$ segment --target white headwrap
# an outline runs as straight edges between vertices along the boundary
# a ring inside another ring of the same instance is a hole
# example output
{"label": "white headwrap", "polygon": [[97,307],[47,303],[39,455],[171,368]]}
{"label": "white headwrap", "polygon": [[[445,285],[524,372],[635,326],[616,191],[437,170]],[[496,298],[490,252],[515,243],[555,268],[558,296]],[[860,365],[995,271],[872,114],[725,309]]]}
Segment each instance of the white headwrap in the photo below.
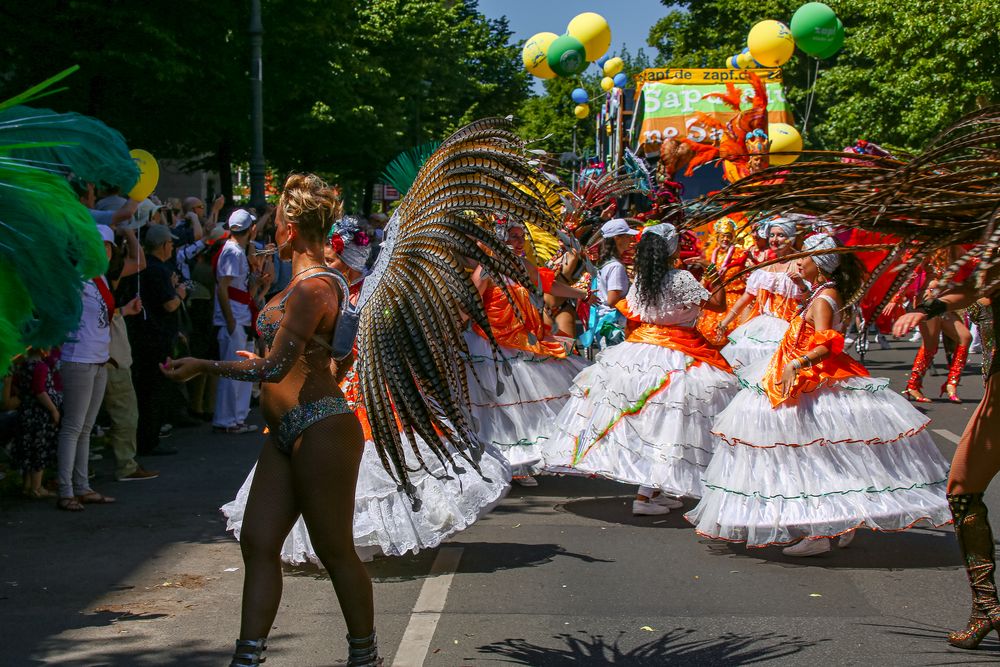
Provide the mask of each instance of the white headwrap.
{"label": "white headwrap", "polygon": [[[834,238],[826,234],[816,234],[807,238],[803,243],[803,251],[826,250],[837,248],[839,245]],[[811,256],[811,258],[817,266],[825,275],[830,276],[837,268],[841,262],[841,258],[839,254],[819,254]]]}
{"label": "white headwrap", "polygon": [[786,214],[788,215],[776,216],[766,220],[760,224],[758,231],[759,236],[765,239],[769,237],[771,229],[776,228],[781,229],[791,239],[795,238],[797,231],[797,226],[809,222],[813,217],[797,214]]}
{"label": "white headwrap", "polygon": [[668,253],[672,255],[676,254],[679,243],[679,237],[675,226],[669,223],[661,223],[643,228],[643,234],[655,234],[659,236],[666,242],[668,249]]}

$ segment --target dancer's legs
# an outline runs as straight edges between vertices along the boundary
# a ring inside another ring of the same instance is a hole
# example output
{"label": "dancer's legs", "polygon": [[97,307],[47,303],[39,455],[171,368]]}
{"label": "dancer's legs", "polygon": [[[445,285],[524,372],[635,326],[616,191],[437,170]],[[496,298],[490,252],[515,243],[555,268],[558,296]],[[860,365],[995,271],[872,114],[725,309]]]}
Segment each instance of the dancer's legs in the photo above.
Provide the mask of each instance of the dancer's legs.
{"label": "dancer's legs", "polygon": [[307,428],[295,446],[291,461],[297,501],[317,554],[330,575],[351,637],[359,638],[367,637],[374,632],[374,616],[371,580],[355,549],[353,538],[353,522],[356,481],[364,447],[364,440],[360,424],[353,414],[330,416]]}
{"label": "dancer's legs", "polygon": [[1000,470],[1000,373],[994,373],[987,382],[984,396],[965,429],[952,462],[948,485],[948,494],[983,493]]}
{"label": "dancer's legs", "polygon": [[936,318],[919,324],[921,336],[921,346],[917,352],[909,378],[904,392],[913,400],[926,401],[922,392],[923,377],[927,370],[932,364],[938,348],[940,333],[940,320]]}
{"label": "dancer's legs", "polygon": [[292,464],[287,456],[278,451],[269,438],[265,443],[258,462],[247,503],[240,539],[245,571],[244,578],[240,639],[255,640],[267,637],[276,615],[282,592],[282,575],[280,557],[282,545],[299,515],[293,488]]}

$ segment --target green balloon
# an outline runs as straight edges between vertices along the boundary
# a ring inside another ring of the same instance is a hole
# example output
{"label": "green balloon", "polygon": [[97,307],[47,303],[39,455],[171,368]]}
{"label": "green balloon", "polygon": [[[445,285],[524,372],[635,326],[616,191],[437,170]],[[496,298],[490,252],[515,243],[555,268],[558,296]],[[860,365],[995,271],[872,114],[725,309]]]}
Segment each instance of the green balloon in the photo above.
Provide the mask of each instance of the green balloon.
{"label": "green balloon", "polygon": [[832,40],[825,49],[816,54],[815,57],[820,60],[829,58],[839,52],[843,46],[845,39],[845,32],[843,24],[838,17],[835,33]]}
{"label": "green balloon", "polygon": [[802,51],[811,56],[818,58],[820,53],[826,53],[836,37],[836,28],[839,20],[833,10],[825,4],[820,2],[810,2],[800,7],[794,14],[790,23],[790,29],[796,44]]}
{"label": "green balloon", "polygon": [[547,54],[547,61],[550,68],[559,76],[571,76],[584,70],[588,65],[585,48],[581,41],[571,35],[565,34],[553,41],[549,47]]}

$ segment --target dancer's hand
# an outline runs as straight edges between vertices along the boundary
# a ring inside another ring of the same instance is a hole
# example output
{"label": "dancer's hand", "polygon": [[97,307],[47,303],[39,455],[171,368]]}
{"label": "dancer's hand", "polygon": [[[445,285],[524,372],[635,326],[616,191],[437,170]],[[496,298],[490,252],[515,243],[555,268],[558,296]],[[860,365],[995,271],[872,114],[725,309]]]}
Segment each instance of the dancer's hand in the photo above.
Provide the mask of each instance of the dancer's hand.
{"label": "dancer's hand", "polygon": [[176,382],[185,382],[193,378],[203,372],[202,364],[203,360],[187,357],[175,360],[168,358],[161,366],[161,370],[166,377]]}
{"label": "dancer's hand", "polygon": [[927,314],[920,312],[911,312],[903,315],[894,322],[892,331],[894,336],[899,337],[903,336],[911,331],[916,327],[927,319]]}
{"label": "dancer's hand", "polygon": [[784,368],[779,383],[783,397],[789,396],[796,380],[797,370],[793,367],[791,363],[787,363]]}

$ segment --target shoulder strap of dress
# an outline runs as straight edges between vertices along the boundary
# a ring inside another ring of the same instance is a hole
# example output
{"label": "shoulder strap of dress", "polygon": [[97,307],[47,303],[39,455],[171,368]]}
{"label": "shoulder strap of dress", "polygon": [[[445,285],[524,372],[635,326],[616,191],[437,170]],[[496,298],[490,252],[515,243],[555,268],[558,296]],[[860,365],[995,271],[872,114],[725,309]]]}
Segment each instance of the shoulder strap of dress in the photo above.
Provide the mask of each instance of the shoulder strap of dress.
{"label": "shoulder strap of dress", "polygon": [[280,307],[283,308],[287,300],[299,285],[306,280],[317,277],[324,276],[333,278],[338,284],[341,290],[341,298],[345,299],[349,289],[347,282],[343,275],[335,269],[330,268],[326,270],[304,276],[288,292],[280,301]]}
{"label": "shoulder strap of dress", "polygon": [[840,308],[835,299],[829,295],[821,294],[817,298],[825,300],[830,306],[832,310],[836,313],[840,310]]}

